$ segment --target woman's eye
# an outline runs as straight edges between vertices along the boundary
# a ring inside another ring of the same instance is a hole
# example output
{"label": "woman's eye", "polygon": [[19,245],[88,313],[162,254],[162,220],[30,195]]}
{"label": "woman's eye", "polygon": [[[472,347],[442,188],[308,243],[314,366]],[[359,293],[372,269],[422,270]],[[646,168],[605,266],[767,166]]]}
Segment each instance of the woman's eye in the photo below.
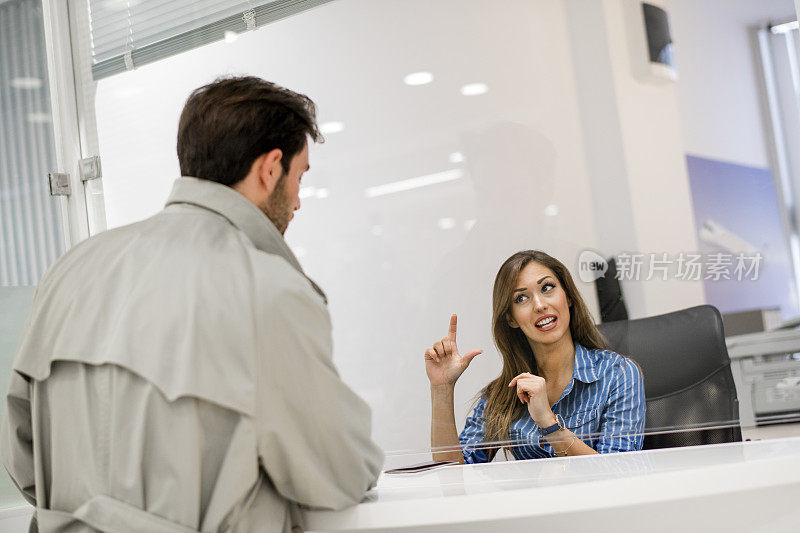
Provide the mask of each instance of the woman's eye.
{"label": "woman's eye", "polygon": [[554,288],[555,288],[555,285],[552,283],[545,283],[542,288],[542,292],[544,293],[548,292]]}
{"label": "woman's eye", "polygon": [[527,296],[523,294],[519,294],[521,295],[516,296],[514,300],[514,303],[519,304],[523,302],[527,299]]}

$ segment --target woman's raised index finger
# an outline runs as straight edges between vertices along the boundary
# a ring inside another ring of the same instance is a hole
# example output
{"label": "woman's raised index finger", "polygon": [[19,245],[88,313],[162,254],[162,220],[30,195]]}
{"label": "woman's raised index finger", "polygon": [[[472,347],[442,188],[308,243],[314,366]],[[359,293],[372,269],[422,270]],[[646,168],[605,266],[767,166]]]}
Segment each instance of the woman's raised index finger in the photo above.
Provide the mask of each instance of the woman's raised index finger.
{"label": "woman's raised index finger", "polygon": [[450,318],[449,328],[448,332],[448,336],[451,340],[455,340],[456,336],[457,326],[457,314],[452,314]]}
{"label": "woman's raised index finger", "polygon": [[518,381],[519,380],[526,377],[531,376],[530,374],[526,373],[521,373],[513,378],[511,382],[510,382],[508,386],[511,387],[515,385]]}

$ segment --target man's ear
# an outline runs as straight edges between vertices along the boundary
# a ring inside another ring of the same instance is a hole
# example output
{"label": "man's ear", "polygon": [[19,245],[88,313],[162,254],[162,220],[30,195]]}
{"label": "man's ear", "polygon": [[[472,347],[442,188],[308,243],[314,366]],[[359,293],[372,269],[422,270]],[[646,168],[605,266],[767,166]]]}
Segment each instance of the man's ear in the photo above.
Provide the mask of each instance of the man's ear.
{"label": "man's ear", "polygon": [[271,194],[282,174],[281,158],[283,154],[281,150],[276,148],[260,156],[256,162],[260,162],[260,167],[258,171],[259,179],[262,184],[266,189],[268,194]]}
{"label": "man's ear", "polygon": [[507,322],[510,327],[515,328],[519,328],[519,325],[517,321],[512,317],[510,313],[506,313],[505,316]]}

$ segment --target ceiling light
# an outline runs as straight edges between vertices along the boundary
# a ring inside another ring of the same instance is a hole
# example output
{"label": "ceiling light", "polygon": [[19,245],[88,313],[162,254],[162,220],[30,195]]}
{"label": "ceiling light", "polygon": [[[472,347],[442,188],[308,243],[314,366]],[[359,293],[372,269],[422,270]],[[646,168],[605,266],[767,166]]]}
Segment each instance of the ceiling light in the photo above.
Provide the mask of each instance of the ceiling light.
{"label": "ceiling light", "polygon": [[10,81],[10,85],[12,88],[23,89],[37,89],[41,88],[43,84],[42,80],[38,78],[28,77],[17,77],[19,78],[14,78]]}
{"label": "ceiling light", "polygon": [[234,31],[225,31],[224,34],[224,38],[225,42],[230,44],[231,43],[235,42],[238,38],[238,33]]}
{"label": "ceiling light", "polygon": [[420,71],[410,74],[404,77],[404,83],[410,86],[415,86],[424,85],[432,82],[434,78],[431,72]]}
{"label": "ceiling light", "polygon": [[486,93],[488,90],[488,85],[484,83],[473,83],[462,86],[460,90],[461,94],[467,96],[480,95]]}
{"label": "ceiling light", "polygon": [[445,217],[447,218],[442,218],[438,220],[438,226],[440,229],[447,230],[451,229],[455,227],[455,221],[453,218]]}
{"label": "ceiling light", "polygon": [[375,197],[398,192],[455,180],[459,179],[464,175],[460,169],[453,169],[447,171],[421,176],[377,186],[372,187],[365,189],[365,196],[370,197]]}
{"label": "ceiling light", "polygon": [[317,192],[315,188],[311,186],[307,187],[304,187],[299,190],[298,197],[301,199],[309,198],[314,196],[318,193]]}
{"label": "ceiling light", "polygon": [[556,216],[559,214],[559,210],[558,206],[554,204],[549,204],[551,205],[546,206],[544,210],[544,214],[547,216]]}
{"label": "ceiling light", "polygon": [[450,154],[448,158],[451,163],[460,163],[464,161],[464,157],[462,153],[458,152],[454,152]]}
{"label": "ceiling light", "polygon": [[336,121],[332,121],[321,124],[319,128],[321,133],[326,134],[331,134],[341,132],[344,128],[344,123]]}
{"label": "ceiling light", "polygon": [[324,188],[321,188],[316,190],[316,198],[321,199],[323,199],[328,197],[329,193],[328,189]]}

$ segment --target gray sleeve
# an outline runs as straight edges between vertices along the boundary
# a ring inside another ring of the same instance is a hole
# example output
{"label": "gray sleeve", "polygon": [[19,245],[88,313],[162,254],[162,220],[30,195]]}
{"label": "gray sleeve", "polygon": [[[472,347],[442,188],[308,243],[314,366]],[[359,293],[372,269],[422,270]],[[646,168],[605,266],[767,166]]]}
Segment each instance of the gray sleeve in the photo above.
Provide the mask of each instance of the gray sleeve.
{"label": "gray sleeve", "polygon": [[29,383],[17,372],[12,370],[11,377],[6,398],[6,403],[0,427],[0,457],[10,477],[25,499],[32,505],[36,506],[35,493],[35,486],[30,401],[30,390]]}
{"label": "gray sleeve", "polygon": [[267,301],[262,301],[258,314],[263,322],[257,325],[260,332],[257,420],[259,457],[263,467],[278,492],[285,498],[310,507],[339,509],[359,502],[376,481],[383,462],[383,453],[371,439],[371,413],[368,405],[341,380],[332,361],[332,346],[330,317],[320,298],[307,287],[296,285],[280,291]]}

